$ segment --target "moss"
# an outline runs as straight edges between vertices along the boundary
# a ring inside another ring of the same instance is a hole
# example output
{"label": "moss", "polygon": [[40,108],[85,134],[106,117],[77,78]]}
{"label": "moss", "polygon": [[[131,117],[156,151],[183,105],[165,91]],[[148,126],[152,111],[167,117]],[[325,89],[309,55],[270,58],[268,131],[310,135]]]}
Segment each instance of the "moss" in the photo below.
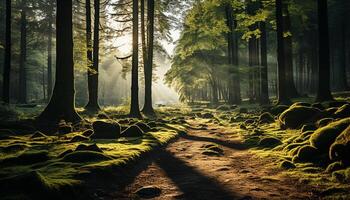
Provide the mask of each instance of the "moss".
{"label": "moss", "polygon": [[94,132],[92,129],[88,129],[84,131],[83,131],[82,135],[86,137],[90,137]]}
{"label": "moss", "polygon": [[316,122],[316,126],[319,128],[326,126],[330,123],[333,122],[334,119],[332,118],[325,118],[321,119]]}
{"label": "moss", "polygon": [[27,151],[17,156],[10,157],[3,159],[0,163],[2,163],[4,165],[28,165],[36,163],[43,162],[47,161],[49,159],[48,152],[49,151]]}
{"label": "moss", "polygon": [[344,165],[342,162],[336,162],[329,164],[326,170],[327,173],[332,173],[339,170],[344,169],[345,166]]}
{"label": "moss", "polygon": [[262,138],[259,143],[258,145],[262,147],[271,147],[269,148],[275,147],[281,144],[282,143],[278,138],[272,137],[264,137],[266,138]]}
{"label": "moss", "polygon": [[100,152],[104,152],[95,144],[88,145],[82,144],[81,144],[77,146],[75,150],[76,151],[89,151]]}
{"label": "moss", "polygon": [[215,109],[222,111],[226,111],[231,110],[231,106],[229,105],[221,105],[219,106]]}
{"label": "moss", "polygon": [[266,112],[260,115],[258,120],[260,124],[261,123],[273,123],[275,121],[273,115],[268,112]]}
{"label": "moss", "polygon": [[315,125],[313,124],[306,124],[302,126],[301,131],[302,133],[308,131],[313,131],[317,129]]}
{"label": "moss", "polygon": [[330,148],[329,154],[331,159],[334,160],[338,160],[342,161],[347,164],[350,164],[349,156],[350,154],[350,124],[336,139],[335,141]]}
{"label": "moss", "polygon": [[129,127],[121,133],[121,137],[142,137],[144,133],[142,129],[135,125],[133,125]]}
{"label": "moss", "polygon": [[94,133],[91,137],[93,139],[116,139],[120,137],[121,129],[120,125],[118,123],[111,121],[96,121],[93,123],[93,127]]}
{"label": "moss", "polygon": [[151,128],[148,124],[141,122],[139,122],[134,125],[138,126],[143,132],[148,132]]}
{"label": "moss", "polygon": [[321,114],[321,112],[319,109],[310,107],[296,105],[292,105],[291,107],[282,113],[279,117],[279,121],[281,125],[282,128],[290,128],[295,129],[299,128],[306,123]]}
{"label": "moss", "polygon": [[280,168],[288,170],[289,169],[293,169],[297,167],[291,162],[289,161],[282,161],[279,166]]}
{"label": "moss", "polygon": [[65,162],[80,163],[95,162],[100,161],[111,160],[111,157],[107,156],[102,153],[93,151],[76,151],[72,153],[70,153],[68,154],[63,157],[61,161]]}
{"label": "moss", "polygon": [[337,181],[339,182],[346,183],[350,183],[350,168],[347,168],[347,169],[336,171],[332,173],[332,178]]}
{"label": "moss", "polygon": [[80,135],[77,135],[73,137],[70,141],[71,142],[77,142],[86,141],[90,140],[90,138]]}
{"label": "moss", "polygon": [[339,118],[343,118],[350,117],[350,104],[346,104],[342,106],[334,113],[335,117]]}
{"label": "moss", "polygon": [[315,160],[319,152],[315,147],[308,145],[301,147],[298,151],[297,155],[293,157],[293,162],[309,162]]}
{"label": "moss", "polygon": [[213,117],[215,116],[211,113],[204,113],[204,115],[203,113],[201,117],[207,119],[215,118]]}
{"label": "moss", "polygon": [[335,122],[333,122],[324,127],[318,129],[311,135],[310,139],[311,145],[324,152],[328,152],[329,149],[336,139],[347,126],[350,125],[350,118],[346,118]]}
{"label": "moss", "polygon": [[30,137],[31,139],[40,138],[45,138],[48,136],[44,134],[39,131],[38,131],[36,132],[31,136]]}

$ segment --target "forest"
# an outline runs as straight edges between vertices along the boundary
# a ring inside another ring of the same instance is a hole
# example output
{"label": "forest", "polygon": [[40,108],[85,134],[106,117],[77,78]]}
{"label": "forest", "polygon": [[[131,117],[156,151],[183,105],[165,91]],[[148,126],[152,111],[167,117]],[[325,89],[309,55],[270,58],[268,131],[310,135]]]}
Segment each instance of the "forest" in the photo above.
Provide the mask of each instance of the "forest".
{"label": "forest", "polygon": [[168,200],[182,199],[188,200],[315,199],[350,199],[350,24],[346,21],[350,14],[350,1],[343,0],[132,0],[1,0],[0,6],[0,199],[43,199],[61,200],[65,199],[132,200],[145,199]]}

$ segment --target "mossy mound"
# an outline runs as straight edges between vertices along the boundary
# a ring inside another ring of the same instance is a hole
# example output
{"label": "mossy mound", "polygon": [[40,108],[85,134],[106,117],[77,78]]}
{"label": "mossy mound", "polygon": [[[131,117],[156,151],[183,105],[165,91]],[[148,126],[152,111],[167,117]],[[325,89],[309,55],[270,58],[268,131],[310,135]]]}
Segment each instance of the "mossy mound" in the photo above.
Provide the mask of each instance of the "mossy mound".
{"label": "mossy mound", "polygon": [[259,116],[259,120],[258,118],[259,123],[273,123],[275,120],[272,114],[268,112],[266,112],[262,114]]}
{"label": "mossy mound", "polygon": [[311,135],[310,140],[311,145],[324,152],[328,152],[329,149],[336,139],[350,124],[350,118],[346,118],[335,122],[333,122],[324,127],[318,129]]}
{"label": "mossy mound", "polygon": [[91,137],[93,139],[116,139],[120,137],[121,129],[119,124],[115,122],[96,121],[93,123],[93,127],[94,133]]}
{"label": "mossy mound", "polygon": [[301,131],[302,133],[308,131],[313,131],[317,129],[317,127],[313,124],[306,124],[302,126]]}
{"label": "mossy mound", "polygon": [[298,153],[293,158],[293,162],[310,162],[315,160],[317,156],[318,154],[319,156],[319,152],[315,147],[308,145],[304,146],[303,145],[300,149],[299,147]]}
{"label": "mossy mound", "polygon": [[73,127],[71,125],[67,124],[60,124],[58,128],[58,133],[61,134],[67,134],[73,132]]}
{"label": "mossy mound", "polygon": [[288,161],[282,161],[279,166],[281,167],[279,168],[286,169],[287,170],[296,168],[296,167],[292,162]]}
{"label": "mossy mound", "polygon": [[350,104],[346,104],[342,106],[334,113],[335,117],[339,118],[343,118],[350,117]]}
{"label": "mossy mound", "polygon": [[81,144],[77,146],[75,150],[76,151],[89,151],[100,152],[104,152],[95,144],[88,145],[82,144]]}
{"label": "mossy mound", "polygon": [[214,118],[214,115],[211,113],[204,113],[204,115],[203,113],[201,117],[205,119],[209,119]]}
{"label": "mossy mound", "polygon": [[45,138],[48,136],[43,133],[39,131],[38,131],[36,132],[30,137],[32,139],[41,138]]}
{"label": "mossy mound", "polygon": [[276,116],[280,115],[282,113],[289,108],[288,106],[284,105],[278,105],[270,108],[270,113]]}
{"label": "mossy mound", "polygon": [[229,105],[221,105],[217,107],[216,110],[224,111],[228,111],[231,110],[231,106]]}
{"label": "mossy mound", "polygon": [[70,141],[71,142],[78,142],[87,141],[91,139],[82,135],[77,135],[73,137]]}
{"label": "mossy mound", "polygon": [[271,147],[269,148],[275,147],[283,143],[277,138],[273,137],[265,137],[263,138],[259,141],[258,145],[262,147]]}
{"label": "mossy mound", "polygon": [[311,121],[321,114],[320,110],[316,108],[303,106],[296,105],[292,105],[291,107],[286,110],[280,115],[279,120],[280,124],[282,128],[290,128],[295,129],[299,128],[303,125],[309,121]]}
{"label": "mossy mound", "polygon": [[129,127],[121,133],[121,137],[142,137],[144,134],[143,130],[139,127],[135,125],[133,125]]}
{"label": "mossy mound", "polygon": [[88,129],[84,131],[83,131],[82,135],[86,137],[91,137],[89,136],[93,135],[94,131],[92,129]]}
{"label": "mossy mound", "polygon": [[331,161],[332,160],[339,160],[343,162],[348,165],[350,165],[350,124],[336,139],[334,143],[331,145],[329,153]]}
{"label": "mossy mound", "polygon": [[323,127],[334,121],[334,119],[332,118],[324,118],[322,119],[321,119],[316,122],[316,126],[319,128]]}
{"label": "mossy mound", "polygon": [[17,156],[11,157],[6,158],[1,161],[0,162],[1,164],[6,165],[28,165],[36,163],[44,162],[48,160],[49,160],[48,151],[27,151]]}
{"label": "mossy mound", "polygon": [[341,170],[345,168],[344,164],[341,162],[336,162],[329,164],[326,170],[327,173],[331,173],[336,171]]}
{"label": "mossy mound", "polygon": [[152,128],[147,124],[142,122],[139,122],[135,124],[137,126],[144,132],[146,133],[147,132]]}
{"label": "mossy mound", "polygon": [[336,180],[343,183],[350,183],[350,168],[347,168],[347,169],[336,171],[332,173],[332,177]]}
{"label": "mossy mound", "polygon": [[110,160],[112,159],[110,157],[103,154],[103,153],[92,151],[75,151],[64,156],[61,161],[65,162],[78,163],[93,162]]}

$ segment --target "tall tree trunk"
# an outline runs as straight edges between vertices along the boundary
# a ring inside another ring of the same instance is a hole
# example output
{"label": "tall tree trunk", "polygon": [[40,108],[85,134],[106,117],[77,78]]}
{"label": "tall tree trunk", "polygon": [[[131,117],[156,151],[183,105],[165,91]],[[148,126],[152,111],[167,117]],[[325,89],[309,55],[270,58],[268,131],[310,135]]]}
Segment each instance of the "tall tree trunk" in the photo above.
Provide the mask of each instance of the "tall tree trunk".
{"label": "tall tree trunk", "polygon": [[322,102],[322,101],[333,100],[333,98],[330,89],[330,59],[329,40],[328,19],[328,15],[327,0],[318,0],[318,23],[319,31],[318,29],[319,39],[319,59],[318,82],[318,86],[316,100]]}
{"label": "tall tree trunk", "polygon": [[72,0],[61,0],[57,2],[56,31],[56,50],[57,54],[56,65],[56,73],[55,84],[52,96],[49,103],[45,109],[38,118],[41,121],[47,121],[55,123],[59,122],[60,120],[64,120],[70,122],[76,122],[81,120],[80,116],[76,113],[74,104],[75,104],[74,74],[73,51],[73,43],[72,20]]}
{"label": "tall tree trunk", "polygon": [[21,29],[20,44],[20,54],[19,73],[19,100],[18,98],[19,103],[23,103],[23,104],[27,103],[27,77],[26,60],[26,56],[27,50],[26,52],[27,34],[27,30],[26,5],[26,0],[23,0],[22,3],[21,16],[20,25]]}
{"label": "tall tree trunk", "polygon": [[48,44],[47,49],[48,53],[47,62],[47,98],[48,102],[51,96],[52,92],[53,85],[52,87],[53,82],[52,77],[52,34],[53,28],[52,30],[53,16],[53,8],[50,7],[49,9],[48,20]]}
{"label": "tall tree trunk", "polygon": [[138,71],[138,19],[139,11],[138,0],[133,0],[133,32],[132,49],[133,47],[132,59],[131,80],[131,98],[130,113],[130,117],[138,118],[142,117],[140,112],[139,105],[139,98]]}
{"label": "tall tree trunk", "polygon": [[286,87],[286,83],[285,71],[286,73],[285,66],[285,54],[283,32],[284,28],[283,27],[283,23],[282,4],[282,0],[276,0],[276,11],[277,31],[277,49],[278,59],[277,57],[278,63],[278,90],[277,94],[278,100],[278,104],[288,104],[291,102],[290,101],[287,94]]}
{"label": "tall tree trunk", "polygon": [[147,3],[147,26],[147,34],[148,38],[147,45],[148,45],[147,52],[147,60],[146,58],[147,64],[143,67],[145,67],[144,71],[145,79],[145,100],[143,110],[144,113],[148,115],[155,115],[152,103],[152,83],[153,67],[153,63],[154,41],[154,15],[155,5],[154,0],[148,0]]}
{"label": "tall tree trunk", "polygon": [[339,59],[340,67],[340,71],[339,76],[340,74],[339,80],[341,89],[346,91],[350,90],[350,88],[347,82],[346,62],[346,56],[347,48],[346,50],[347,37],[347,33],[346,28],[347,30],[346,21],[343,17],[342,19],[340,35],[341,34],[340,46],[339,51],[340,56]]}
{"label": "tall tree trunk", "polygon": [[[296,89],[294,81],[293,59],[293,45],[292,36],[290,35],[284,38],[285,44],[285,57],[286,83],[286,89],[289,97],[292,98],[298,97],[299,95]],[[287,3],[284,3],[283,6],[285,14],[284,15],[284,32],[290,32],[291,30],[291,21]]]}
{"label": "tall tree trunk", "polygon": [[[101,109],[98,103],[98,86],[99,66],[99,36],[100,14],[100,0],[94,0],[94,9],[95,13],[94,20],[94,29],[93,52],[93,57],[92,59],[91,44],[91,6],[91,2],[88,0],[86,2],[86,18],[87,16],[86,23],[87,54],[88,62],[88,85],[89,99],[88,103],[85,108],[91,111],[97,111]],[[91,67],[91,60],[93,60],[93,64]]]}
{"label": "tall tree trunk", "polygon": [[263,105],[269,104],[269,100],[268,81],[268,72],[267,53],[267,44],[266,27],[266,23],[264,22],[260,22],[261,38],[260,37],[261,46],[260,44],[261,51],[260,49],[261,57],[261,62],[260,79],[261,83],[260,81],[260,104]]}
{"label": "tall tree trunk", "polygon": [[6,20],[5,24],[6,28],[5,35],[5,47],[4,62],[3,81],[3,95],[2,99],[5,104],[9,104],[10,102],[10,86],[11,58],[11,0],[6,0]]}

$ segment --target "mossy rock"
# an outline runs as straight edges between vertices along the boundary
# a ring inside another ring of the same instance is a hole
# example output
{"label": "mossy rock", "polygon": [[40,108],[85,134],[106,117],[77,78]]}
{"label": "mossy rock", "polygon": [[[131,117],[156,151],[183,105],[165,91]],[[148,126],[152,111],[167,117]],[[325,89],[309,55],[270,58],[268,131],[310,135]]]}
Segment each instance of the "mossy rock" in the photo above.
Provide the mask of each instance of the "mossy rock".
{"label": "mossy rock", "polygon": [[97,118],[102,119],[110,119],[110,117],[105,113],[99,113],[97,116]]}
{"label": "mossy rock", "polygon": [[324,152],[328,152],[328,151],[330,147],[335,141],[338,136],[350,125],[350,118],[346,118],[338,121],[333,122],[324,127],[318,129],[311,135],[310,140],[311,145]]}
{"label": "mossy rock", "polygon": [[92,134],[93,136],[94,132],[92,129],[88,129],[84,131],[83,131],[82,135],[86,137],[91,137]]}
{"label": "mossy rock", "polygon": [[243,130],[247,130],[247,128],[244,124],[240,124],[239,127],[239,128]]}
{"label": "mossy rock", "polygon": [[224,111],[228,111],[231,110],[231,106],[229,105],[221,105],[217,107],[216,110]]}
{"label": "mossy rock", "polygon": [[313,131],[317,129],[317,127],[313,124],[306,124],[302,126],[301,131],[302,133],[308,131]]}
{"label": "mossy rock", "polygon": [[276,116],[280,115],[282,113],[289,108],[289,106],[283,105],[278,105],[276,106],[275,106],[271,108],[270,109],[270,113]]}
{"label": "mossy rock", "polygon": [[258,145],[262,147],[275,147],[283,143],[277,138],[273,137],[266,137],[264,138],[263,138],[260,140]]}
{"label": "mossy rock", "polygon": [[143,130],[139,127],[135,125],[133,125],[129,127],[121,133],[121,137],[142,137],[144,134]]}
{"label": "mossy rock", "polygon": [[111,158],[110,157],[103,154],[103,153],[92,151],[75,151],[64,156],[61,161],[65,162],[78,163],[92,162],[101,161],[111,160]]}
{"label": "mossy rock", "polygon": [[81,144],[77,146],[75,150],[76,151],[89,151],[100,152],[104,152],[95,144],[88,145],[82,144]]}
{"label": "mossy rock", "polygon": [[48,151],[27,151],[17,156],[11,157],[6,158],[0,161],[1,164],[4,165],[28,165],[36,163],[44,162],[48,160],[49,160],[49,158]]}
{"label": "mossy rock", "polygon": [[329,164],[326,170],[327,173],[332,173],[336,171],[344,169],[345,167],[343,163],[338,161],[339,162],[336,162]]}
{"label": "mossy rock", "polygon": [[245,124],[247,125],[255,123],[255,120],[253,119],[248,119],[244,121],[244,125]]}
{"label": "mossy rock", "polygon": [[328,108],[333,107],[341,107],[346,104],[349,104],[349,102],[345,101],[332,101],[328,103]]}
{"label": "mossy rock", "polygon": [[297,102],[293,103],[290,107],[301,106],[307,107],[311,107],[312,105],[312,104],[305,102]]}
{"label": "mossy rock", "polygon": [[315,103],[311,105],[312,107],[317,108],[321,110],[325,110],[326,108],[320,103]]}
{"label": "mossy rock", "polygon": [[248,109],[246,108],[239,108],[239,113],[248,113]]}
{"label": "mossy rock", "polygon": [[322,119],[321,119],[316,122],[316,126],[319,128],[323,127],[334,121],[334,119],[332,118],[324,118]]}
{"label": "mossy rock", "polygon": [[43,133],[39,131],[37,131],[29,138],[33,139],[40,138],[40,139],[47,138],[47,137],[48,136]]}
{"label": "mossy rock", "polygon": [[279,121],[282,128],[290,128],[295,129],[299,128],[303,125],[309,121],[317,118],[321,113],[319,109],[311,107],[301,106],[297,105],[293,105],[279,116]]}
{"label": "mossy rock", "polygon": [[310,162],[315,160],[320,153],[315,147],[308,145],[304,146],[302,146],[298,151],[297,155],[293,157],[293,162]]}
{"label": "mossy rock", "polygon": [[149,131],[151,128],[150,126],[145,123],[141,122],[139,122],[135,124],[137,126],[145,133]]}
{"label": "mossy rock", "polygon": [[343,162],[347,165],[350,165],[350,124],[336,139],[334,143],[331,145],[329,153],[331,161],[332,160],[339,160]]}
{"label": "mossy rock", "polygon": [[264,113],[260,115],[258,120],[260,124],[261,123],[273,123],[275,120],[272,114],[268,112],[264,112]]}
{"label": "mossy rock", "polygon": [[332,173],[333,180],[334,179],[342,183],[350,183],[350,168],[346,168],[348,169],[340,170],[336,171]]}
{"label": "mossy rock", "polygon": [[147,124],[147,125],[152,128],[157,127],[157,123],[153,121],[152,121]]}
{"label": "mossy rock", "polygon": [[286,169],[287,170],[296,168],[296,167],[292,162],[288,161],[282,161],[279,166],[281,167],[279,168]]}
{"label": "mossy rock", "polygon": [[121,129],[119,124],[115,122],[96,121],[93,123],[93,127],[94,133],[91,137],[93,139],[116,139],[120,137]]}
{"label": "mossy rock", "polygon": [[207,119],[215,118],[213,117],[215,116],[211,113],[204,113],[203,115],[202,113],[202,118]]}
{"label": "mossy rock", "polygon": [[59,125],[58,129],[58,133],[61,134],[67,134],[73,132],[73,127],[70,125],[66,124],[63,124]]}
{"label": "mossy rock", "polygon": [[343,118],[350,117],[350,104],[346,104],[342,106],[334,113],[335,117],[339,118]]}
{"label": "mossy rock", "polygon": [[73,137],[70,141],[71,142],[78,142],[87,141],[91,139],[82,135],[77,135]]}

